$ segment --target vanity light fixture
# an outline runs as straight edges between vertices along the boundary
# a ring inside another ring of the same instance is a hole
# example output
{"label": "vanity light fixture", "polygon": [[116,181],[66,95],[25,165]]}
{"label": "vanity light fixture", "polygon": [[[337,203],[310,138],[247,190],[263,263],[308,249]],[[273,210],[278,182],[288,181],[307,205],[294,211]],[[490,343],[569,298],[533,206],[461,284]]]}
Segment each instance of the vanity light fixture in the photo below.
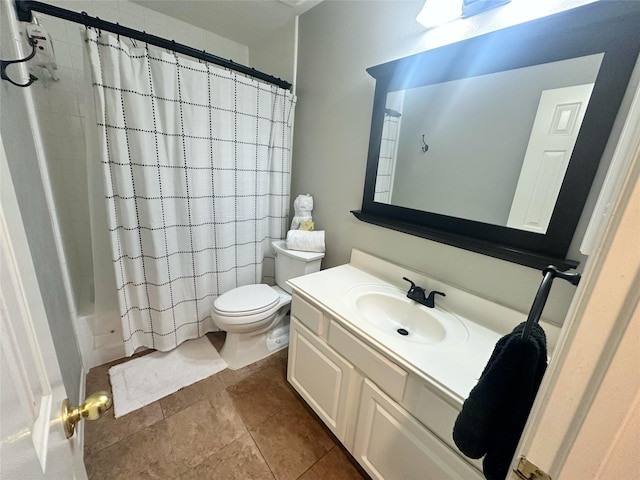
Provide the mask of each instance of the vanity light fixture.
{"label": "vanity light fixture", "polygon": [[461,0],[461,4],[454,0],[425,0],[425,4],[415,19],[421,24],[427,28],[433,28],[450,22],[459,18],[466,18],[505,4],[512,0]]}
{"label": "vanity light fixture", "polygon": [[462,18],[466,18],[511,2],[511,0],[463,0],[462,11]]}
{"label": "vanity light fixture", "polygon": [[426,28],[433,28],[452,21],[460,17],[462,10],[461,5],[458,1],[446,0],[425,0],[425,4],[415,19]]}

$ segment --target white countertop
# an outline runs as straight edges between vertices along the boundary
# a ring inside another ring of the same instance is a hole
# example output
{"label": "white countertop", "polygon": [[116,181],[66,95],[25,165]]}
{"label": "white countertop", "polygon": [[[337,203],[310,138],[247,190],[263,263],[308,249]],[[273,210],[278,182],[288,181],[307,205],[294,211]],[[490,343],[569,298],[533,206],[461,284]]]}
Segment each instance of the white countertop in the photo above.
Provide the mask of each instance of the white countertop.
{"label": "white countertop", "polygon": [[[491,354],[498,339],[527,317],[522,314],[490,302],[406,268],[395,265],[363,252],[354,249],[350,263],[293,279],[289,281],[295,292],[317,304],[343,326],[394,361],[400,366],[424,379],[455,402],[461,404],[476,384]],[[392,286],[408,291],[408,284],[401,279],[405,275],[428,290],[437,289],[446,293],[448,297],[436,297],[437,306],[456,315],[469,333],[466,341],[452,343],[445,341],[431,345],[426,345],[409,341],[404,337],[385,334],[352,309],[347,302],[347,293],[353,288],[363,285]],[[475,316],[473,320],[469,319],[470,312]],[[554,330],[552,338],[558,334]]]}

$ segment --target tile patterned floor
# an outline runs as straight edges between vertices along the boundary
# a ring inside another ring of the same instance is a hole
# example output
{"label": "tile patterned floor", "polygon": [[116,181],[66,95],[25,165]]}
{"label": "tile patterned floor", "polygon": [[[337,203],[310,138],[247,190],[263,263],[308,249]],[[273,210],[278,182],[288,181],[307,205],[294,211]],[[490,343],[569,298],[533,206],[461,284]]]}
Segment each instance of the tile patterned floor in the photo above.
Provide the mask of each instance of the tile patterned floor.
{"label": "tile patterned floor", "polygon": [[[286,380],[286,349],[263,360],[236,371],[225,370],[116,420],[112,410],[101,419],[85,423],[85,462],[90,480],[148,479],[179,480],[235,479],[240,480],[359,480],[367,478],[354,464],[335,439],[295,393]],[[108,371],[117,361],[92,369],[87,376],[87,391],[110,390]],[[225,338],[218,333],[208,335],[214,346],[219,349]]]}

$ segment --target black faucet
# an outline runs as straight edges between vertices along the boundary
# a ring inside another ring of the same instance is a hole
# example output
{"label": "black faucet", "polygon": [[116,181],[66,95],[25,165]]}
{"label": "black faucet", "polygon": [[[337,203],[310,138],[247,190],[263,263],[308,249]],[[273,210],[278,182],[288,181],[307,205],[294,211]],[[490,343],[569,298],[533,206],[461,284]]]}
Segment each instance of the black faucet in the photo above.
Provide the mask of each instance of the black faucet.
{"label": "black faucet", "polygon": [[410,282],[411,286],[406,296],[410,299],[415,301],[429,308],[435,308],[435,295],[439,295],[446,296],[446,294],[442,292],[436,291],[431,291],[428,296],[425,296],[425,289],[419,286],[416,286],[413,281],[403,276],[403,280]]}

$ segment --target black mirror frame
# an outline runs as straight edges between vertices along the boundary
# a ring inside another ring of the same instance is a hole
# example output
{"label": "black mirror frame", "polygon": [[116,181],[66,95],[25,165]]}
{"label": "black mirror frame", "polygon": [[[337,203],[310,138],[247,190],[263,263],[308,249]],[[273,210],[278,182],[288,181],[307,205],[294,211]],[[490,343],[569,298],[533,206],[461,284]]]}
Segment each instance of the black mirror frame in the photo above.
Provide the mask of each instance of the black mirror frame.
{"label": "black mirror frame", "polygon": [[[376,79],[369,148],[365,180],[362,210],[351,212],[363,221],[539,269],[552,264],[563,270],[576,267],[579,263],[565,258],[579,220],[640,50],[640,2],[624,1],[595,3],[428,51],[369,68],[367,72]],[[548,229],[545,235],[397,206],[373,202],[386,98],[388,92],[589,55],[604,53],[593,91]],[[482,54],[485,59],[489,50],[492,57],[480,63],[472,61]]]}

